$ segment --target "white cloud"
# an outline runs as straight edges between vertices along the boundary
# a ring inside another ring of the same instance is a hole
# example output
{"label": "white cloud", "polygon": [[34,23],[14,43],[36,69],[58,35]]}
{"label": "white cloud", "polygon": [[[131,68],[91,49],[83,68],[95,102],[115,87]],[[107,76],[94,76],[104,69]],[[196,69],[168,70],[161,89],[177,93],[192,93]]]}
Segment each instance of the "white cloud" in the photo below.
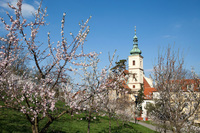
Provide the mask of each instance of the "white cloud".
{"label": "white cloud", "polygon": [[34,4],[37,6],[41,5],[39,4],[41,3],[36,0],[34,0]]}
{"label": "white cloud", "polygon": [[[34,14],[36,10],[34,6],[30,4],[28,4],[24,2],[23,1],[22,8],[22,13],[24,17],[31,17],[33,12]],[[7,2],[8,3],[10,3],[12,5],[16,6],[17,2],[17,0],[4,0],[0,2],[0,6],[6,9],[11,10],[8,6]],[[38,1],[34,1],[34,3],[36,2]]]}
{"label": "white cloud", "polygon": [[167,39],[176,38],[176,36],[168,35],[164,35],[161,37]]}
{"label": "white cloud", "polygon": [[152,72],[154,70],[152,69],[144,69],[145,72]]}
{"label": "white cloud", "polygon": [[171,38],[173,36],[169,35],[164,35],[161,37],[166,38]]}
{"label": "white cloud", "polygon": [[32,13],[35,13],[36,10],[32,5],[24,3],[22,6],[22,13],[24,17],[28,17],[32,16]]}
{"label": "white cloud", "polygon": [[175,28],[181,28],[183,26],[181,24],[177,24],[176,23]]}

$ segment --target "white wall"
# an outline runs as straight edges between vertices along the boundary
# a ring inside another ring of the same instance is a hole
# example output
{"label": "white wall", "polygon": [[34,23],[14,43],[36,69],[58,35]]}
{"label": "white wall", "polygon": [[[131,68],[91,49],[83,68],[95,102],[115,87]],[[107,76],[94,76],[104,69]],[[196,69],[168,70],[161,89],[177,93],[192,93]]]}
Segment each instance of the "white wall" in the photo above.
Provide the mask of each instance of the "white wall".
{"label": "white wall", "polygon": [[[139,85],[143,84],[143,57],[140,55],[130,55],[129,58],[129,74],[130,72],[129,78],[129,82],[128,84],[129,88],[130,88],[135,91],[137,91],[142,87]],[[137,74],[135,76],[135,78],[133,78],[133,74]],[[135,65],[133,65],[133,61],[135,61]],[[135,88],[133,88],[133,85],[135,85]],[[134,79],[136,78],[137,80]]]}
{"label": "white wall", "polygon": [[145,109],[147,104],[149,103],[147,102],[155,104],[153,103],[156,103],[152,100],[144,100],[142,104],[142,113],[141,117],[144,119],[145,118],[147,118],[147,110]]}

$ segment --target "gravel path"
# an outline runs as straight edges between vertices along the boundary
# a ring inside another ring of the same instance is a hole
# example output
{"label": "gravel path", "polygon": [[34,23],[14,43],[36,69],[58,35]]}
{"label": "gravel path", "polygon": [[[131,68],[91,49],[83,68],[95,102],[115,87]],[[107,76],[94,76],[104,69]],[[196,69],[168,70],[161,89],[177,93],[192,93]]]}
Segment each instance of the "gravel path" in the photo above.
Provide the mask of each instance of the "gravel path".
{"label": "gravel path", "polygon": [[[137,123],[152,130],[157,131],[158,131],[156,126],[142,122],[138,121]],[[166,133],[171,133],[173,132],[169,130],[168,129]],[[133,123],[135,122],[133,121],[132,121]],[[163,131],[163,133],[164,133],[164,132]]]}

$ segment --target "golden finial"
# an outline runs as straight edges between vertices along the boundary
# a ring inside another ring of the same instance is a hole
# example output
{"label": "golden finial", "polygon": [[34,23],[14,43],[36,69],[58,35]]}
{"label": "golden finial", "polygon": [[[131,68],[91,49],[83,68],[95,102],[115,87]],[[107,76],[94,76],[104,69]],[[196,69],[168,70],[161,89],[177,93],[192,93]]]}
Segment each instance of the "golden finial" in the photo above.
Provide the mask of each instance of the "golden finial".
{"label": "golden finial", "polygon": [[135,36],[136,34],[136,25],[135,27]]}

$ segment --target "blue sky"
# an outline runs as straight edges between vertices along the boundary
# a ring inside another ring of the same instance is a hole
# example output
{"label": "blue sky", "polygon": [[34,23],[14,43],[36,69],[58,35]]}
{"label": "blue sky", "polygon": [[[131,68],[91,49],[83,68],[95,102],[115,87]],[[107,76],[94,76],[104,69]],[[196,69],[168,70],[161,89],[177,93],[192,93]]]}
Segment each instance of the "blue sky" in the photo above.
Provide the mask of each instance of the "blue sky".
{"label": "blue sky", "polygon": [[[85,21],[92,14],[92,18],[89,23],[90,27],[90,31],[85,46],[86,51],[91,51],[102,52],[100,66],[102,67],[108,64],[108,52],[113,53],[116,48],[117,50],[118,59],[127,59],[133,46],[134,26],[137,26],[137,35],[139,43],[139,47],[142,51],[142,55],[144,58],[144,67],[145,75],[148,76],[155,62],[155,58],[157,57],[159,48],[166,48],[168,44],[175,45],[175,49],[179,49],[184,51],[185,61],[187,70],[194,66],[199,75],[200,71],[199,69],[200,65],[200,1],[198,0],[122,0],[48,0],[43,0],[43,8],[47,7],[48,16],[46,20],[50,25],[41,30],[41,39],[46,40],[47,32],[50,31],[52,36],[52,40],[56,41],[60,39],[60,24],[63,12],[66,12],[66,20],[65,33],[71,33],[77,34],[79,27],[78,23],[83,20]],[[24,0],[24,11],[26,19],[31,19],[30,12],[34,12],[38,5],[39,1],[31,0]],[[0,0],[0,16],[5,17],[5,11],[10,10],[6,7],[5,3],[11,0]],[[0,23],[0,35],[3,35],[5,32]],[[14,4],[16,0],[12,0]]]}

